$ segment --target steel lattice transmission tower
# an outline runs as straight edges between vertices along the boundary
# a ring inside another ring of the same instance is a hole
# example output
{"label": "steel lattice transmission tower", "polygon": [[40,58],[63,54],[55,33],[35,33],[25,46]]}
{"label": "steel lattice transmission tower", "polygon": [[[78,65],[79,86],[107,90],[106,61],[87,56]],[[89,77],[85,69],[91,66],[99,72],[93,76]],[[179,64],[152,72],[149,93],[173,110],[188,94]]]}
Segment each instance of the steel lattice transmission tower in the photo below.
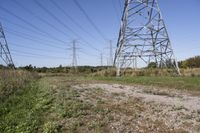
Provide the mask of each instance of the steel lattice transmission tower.
{"label": "steel lattice transmission tower", "polygon": [[0,56],[5,64],[10,67],[14,68],[15,67],[10,53],[7,42],[5,36],[2,25],[0,22]]}
{"label": "steel lattice transmission tower", "polygon": [[77,69],[77,62],[76,49],[77,49],[76,46],[76,40],[74,40],[73,43],[72,50],[73,52],[72,65],[73,68]]}
{"label": "steel lattice transmission tower", "polygon": [[138,63],[142,63],[147,65],[152,62],[156,64],[158,68],[173,68],[179,75],[180,73],[177,62],[175,58],[174,54],[165,24],[161,14],[157,0],[125,0],[125,5],[121,22],[121,26],[115,55],[114,64],[117,68],[117,75],[120,76],[120,69],[123,68],[123,69],[132,66],[133,68],[137,68]]}

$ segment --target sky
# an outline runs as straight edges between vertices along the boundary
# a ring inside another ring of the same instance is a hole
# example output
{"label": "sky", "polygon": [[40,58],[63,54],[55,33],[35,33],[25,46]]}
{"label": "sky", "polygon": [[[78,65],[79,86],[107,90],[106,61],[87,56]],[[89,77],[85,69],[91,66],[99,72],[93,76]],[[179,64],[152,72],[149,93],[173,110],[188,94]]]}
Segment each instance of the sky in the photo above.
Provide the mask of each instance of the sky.
{"label": "sky", "polygon": [[[72,64],[72,51],[73,41],[75,40],[76,51],[77,55],[77,64],[80,65],[95,65],[93,66],[101,65],[101,52],[103,55],[103,64],[106,65],[109,58],[110,39],[112,41],[113,51],[115,50],[120,26],[121,11],[123,10],[124,0],[77,0],[89,18],[89,20],[75,3],[74,0],[0,0],[1,3],[0,8],[0,22],[2,23],[7,42],[14,62],[16,66],[23,66],[31,64],[34,66],[43,67],[43,66],[52,67],[61,65],[68,66]],[[160,7],[176,57],[179,60],[183,60],[196,55],[200,55],[200,40],[199,42],[200,34],[200,19],[199,15],[200,11],[200,0],[159,0]]]}

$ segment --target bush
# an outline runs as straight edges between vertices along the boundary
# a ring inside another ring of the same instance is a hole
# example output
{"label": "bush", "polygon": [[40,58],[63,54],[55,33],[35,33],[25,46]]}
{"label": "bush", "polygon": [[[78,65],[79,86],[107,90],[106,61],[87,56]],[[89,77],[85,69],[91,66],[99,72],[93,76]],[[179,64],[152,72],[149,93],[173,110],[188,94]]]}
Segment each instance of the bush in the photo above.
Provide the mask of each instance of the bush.
{"label": "bush", "polygon": [[200,68],[200,56],[196,56],[191,58],[190,58],[184,61],[180,61],[179,63],[179,67],[182,68]]}
{"label": "bush", "polygon": [[14,92],[18,89],[23,88],[27,83],[28,82],[39,77],[37,74],[38,73],[33,73],[25,71],[19,70],[9,70],[3,69],[5,70],[0,70],[0,96],[1,98],[6,97],[8,96]]}

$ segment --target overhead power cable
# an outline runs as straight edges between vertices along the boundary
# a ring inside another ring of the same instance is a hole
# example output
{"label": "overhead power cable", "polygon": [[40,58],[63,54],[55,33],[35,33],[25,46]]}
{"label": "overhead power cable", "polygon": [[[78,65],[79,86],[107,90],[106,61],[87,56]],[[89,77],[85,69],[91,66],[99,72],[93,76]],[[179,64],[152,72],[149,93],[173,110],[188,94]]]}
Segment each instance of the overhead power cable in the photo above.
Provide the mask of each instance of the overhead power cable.
{"label": "overhead power cable", "polygon": [[77,6],[87,19],[93,27],[101,37],[105,40],[107,40],[105,36],[101,31],[92,20],[86,12],[82,7],[77,0],[74,0],[75,5]]}
{"label": "overhead power cable", "polygon": [[[14,53],[11,55],[18,56],[25,58],[33,58],[38,60],[38,57],[42,57],[40,56],[31,55],[25,54],[20,54],[16,52],[17,53]],[[60,60],[65,60],[69,58],[62,59],[64,58],[53,58],[53,59]],[[53,57],[45,57],[45,59],[49,59],[52,60],[52,58]]]}
{"label": "overhead power cable", "polygon": [[11,50],[11,51],[16,53],[25,54],[33,56],[38,56],[46,58],[46,57],[50,58],[54,58],[67,59],[63,57],[51,56],[47,55],[37,54],[26,52],[15,50]]}
{"label": "overhead power cable", "polygon": [[48,0],[59,10],[69,19],[74,23],[72,24],[74,24],[80,29],[88,35],[92,37],[91,38],[95,39],[94,35],[85,30],[76,20],[75,22],[75,19],[70,16],[62,7],[53,0]]}
{"label": "overhead power cable", "polygon": [[41,4],[38,0],[34,0],[35,3],[48,14],[53,18],[61,25],[70,31],[79,38],[85,42],[85,44],[86,44],[95,50],[99,52],[101,51],[93,46],[78,34],[75,32],[68,26],[64,23],[56,16],[50,11]]}
{"label": "overhead power cable", "polygon": [[36,4],[37,5],[42,9],[48,14],[56,21],[61,25],[67,29],[71,32],[76,35],[76,33],[68,26],[63,22],[55,15],[48,9],[44,6],[37,0],[34,0],[34,1]]}
{"label": "overhead power cable", "polygon": [[[7,18],[0,16],[1,21],[6,21],[6,23],[9,23],[16,26],[20,27],[22,29],[33,32],[34,33],[41,35],[39,36],[47,37],[47,36],[40,32],[37,31],[39,30],[33,30],[32,28],[28,27],[26,27],[23,25],[18,24],[12,21],[7,19]],[[48,36],[48,38],[49,38],[49,37]]]}
{"label": "overhead power cable", "polygon": [[81,50],[78,51],[90,57],[95,57],[93,56],[97,57],[98,57],[98,56],[94,54],[90,54]]}
{"label": "overhead power cable", "polygon": [[13,16],[26,24],[30,26],[34,29],[37,30],[42,33],[52,38],[65,44],[67,43],[53,36],[47,32],[46,32],[42,30],[36,26],[27,21],[23,18],[11,12],[7,9],[1,6],[0,5],[0,10],[2,10],[7,13],[11,15],[12,16]]}
{"label": "overhead power cable", "polygon": [[122,9],[123,11],[122,4],[121,0],[118,0],[119,6],[120,8],[120,12],[122,16],[123,12]]}
{"label": "overhead power cable", "polygon": [[[10,28],[4,27],[5,31],[6,31],[18,34],[25,36],[27,36],[38,40],[42,42],[48,42],[54,44],[52,43],[56,43],[49,40],[44,39],[39,37],[33,36],[29,34],[17,31],[14,30]],[[63,46],[63,44],[59,44],[62,46]],[[56,47],[55,44],[54,46]],[[58,44],[57,42],[56,44]],[[67,43],[67,42],[66,41],[66,43]]]}
{"label": "overhead power cable", "polygon": [[21,35],[22,34],[18,34],[13,32],[7,31],[9,33],[18,37],[28,40],[36,42],[40,44],[44,45],[55,48],[59,49],[63,49],[63,47],[59,47],[51,44],[44,43],[37,39],[34,39],[30,37],[26,37]]}
{"label": "overhead power cable", "polygon": [[43,23],[47,24],[48,26],[61,33],[62,34],[66,35],[66,33],[59,29],[54,25],[50,23],[48,22],[50,21],[46,21],[48,20],[41,18],[43,17],[38,16],[31,10],[22,5],[21,3],[16,0],[12,0],[12,2],[13,2],[20,7],[26,11],[30,14],[34,16],[36,18]]}
{"label": "overhead power cable", "polygon": [[120,16],[118,10],[114,1],[115,0],[111,0],[112,2],[113,8],[114,8],[117,19],[117,21],[121,22],[120,21]]}
{"label": "overhead power cable", "polygon": [[39,48],[31,47],[29,45],[27,46],[23,45],[10,42],[9,44],[13,47],[13,46],[16,47],[25,48],[26,49],[38,51],[45,52],[49,52],[53,53],[51,52],[57,53],[64,52],[64,49],[58,51],[54,50],[50,50],[48,49],[48,51],[47,50],[47,49],[43,49]]}
{"label": "overhead power cable", "polygon": [[[24,54],[12,53],[12,55],[17,56],[19,56],[25,58],[33,58],[38,59],[38,56],[30,55]],[[45,59],[52,59],[52,57],[45,57]],[[54,58],[58,60],[59,59],[64,60],[61,58]],[[39,55],[39,57],[40,57],[40,56]]]}

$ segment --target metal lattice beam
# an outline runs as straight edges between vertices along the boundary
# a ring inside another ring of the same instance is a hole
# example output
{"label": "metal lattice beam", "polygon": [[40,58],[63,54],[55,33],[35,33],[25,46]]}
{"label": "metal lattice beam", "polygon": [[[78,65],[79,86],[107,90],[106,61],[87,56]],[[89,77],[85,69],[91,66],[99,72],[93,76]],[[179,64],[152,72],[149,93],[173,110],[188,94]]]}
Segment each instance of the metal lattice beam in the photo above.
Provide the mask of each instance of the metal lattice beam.
{"label": "metal lattice beam", "polygon": [[180,73],[174,54],[165,24],[161,14],[157,0],[125,0],[125,5],[121,23],[121,26],[115,55],[114,64],[117,68],[117,74],[120,75],[120,68],[126,68],[131,66],[136,68],[139,61],[140,60],[144,62],[147,65],[152,62],[156,63],[157,67],[162,68],[172,67],[179,75]]}
{"label": "metal lattice beam", "polygon": [[7,42],[5,36],[2,25],[1,24],[0,22],[0,57],[7,66],[14,68],[15,67],[10,53]]}

